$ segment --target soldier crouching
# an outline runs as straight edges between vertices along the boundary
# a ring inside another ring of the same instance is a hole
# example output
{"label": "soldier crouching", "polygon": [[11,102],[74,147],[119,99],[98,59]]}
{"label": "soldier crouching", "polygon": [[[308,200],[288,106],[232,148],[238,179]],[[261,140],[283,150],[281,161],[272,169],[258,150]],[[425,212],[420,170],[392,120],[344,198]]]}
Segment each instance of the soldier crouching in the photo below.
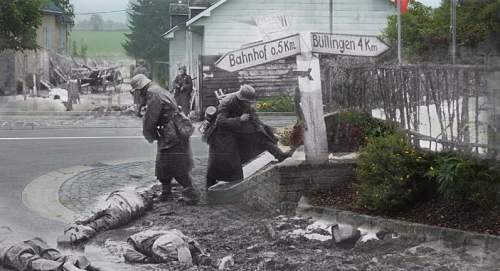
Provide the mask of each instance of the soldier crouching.
{"label": "soldier crouching", "polygon": [[273,133],[271,128],[260,121],[255,111],[256,96],[255,89],[249,85],[242,85],[239,91],[234,93],[229,94],[222,99],[217,109],[217,117],[205,136],[209,146],[209,157],[207,179],[207,189],[218,181],[222,181],[231,182],[243,179],[243,164],[254,159],[260,154],[265,151],[269,152],[280,162],[291,156],[294,151],[284,152],[276,145],[278,141]]}

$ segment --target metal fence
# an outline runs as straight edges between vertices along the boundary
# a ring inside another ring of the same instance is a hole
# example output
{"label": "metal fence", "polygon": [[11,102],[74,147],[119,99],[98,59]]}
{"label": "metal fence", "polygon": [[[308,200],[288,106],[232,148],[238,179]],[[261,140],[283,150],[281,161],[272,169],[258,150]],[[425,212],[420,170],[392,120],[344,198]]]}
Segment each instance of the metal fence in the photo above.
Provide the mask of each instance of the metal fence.
{"label": "metal fence", "polygon": [[498,137],[500,117],[500,86],[498,70],[480,66],[450,65],[391,65],[383,66],[366,65],[350,67],[330,65],[324,69],[323,94],[327,111],[359,110],[370,113],[375,117],[385,119],[396,123],[410,134],[415,144],[438,151],[452,149],[487,155],[497,156],[500,151]]}

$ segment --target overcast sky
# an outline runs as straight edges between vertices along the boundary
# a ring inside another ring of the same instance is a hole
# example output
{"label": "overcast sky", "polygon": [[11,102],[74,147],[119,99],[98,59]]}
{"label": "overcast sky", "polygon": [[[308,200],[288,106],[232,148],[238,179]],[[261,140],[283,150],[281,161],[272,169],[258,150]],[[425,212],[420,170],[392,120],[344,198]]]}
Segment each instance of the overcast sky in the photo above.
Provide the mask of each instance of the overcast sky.
{"label": "overcast sky", "polygon": [[[110,11],[127,9],[128,7],[129,0],[71,0],[75,8],[75,14],[84,13]],[[105,20],[111,19],[116,21],[125,22],[126,20],[126,12],[118,12],[120,13],[101,14]],[[434,7],[438,6],[441,0],[418,0],[423,3]],[[90,16],[77,16],[77,21]]]}

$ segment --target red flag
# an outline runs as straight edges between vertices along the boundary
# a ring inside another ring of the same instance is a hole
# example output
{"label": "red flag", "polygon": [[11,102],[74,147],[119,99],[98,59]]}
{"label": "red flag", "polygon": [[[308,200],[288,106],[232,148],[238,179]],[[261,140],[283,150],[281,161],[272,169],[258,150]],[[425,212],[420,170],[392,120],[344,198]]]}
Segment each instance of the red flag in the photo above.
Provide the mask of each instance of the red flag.
{"label": "red flag", "polygon": [[[406,0],[400,0],[401,8],[400,6],[401,14],[405,14],[407,12],[408,6],[408,2],[410,1]],[[396,6],[398,0],[391,0]]]}

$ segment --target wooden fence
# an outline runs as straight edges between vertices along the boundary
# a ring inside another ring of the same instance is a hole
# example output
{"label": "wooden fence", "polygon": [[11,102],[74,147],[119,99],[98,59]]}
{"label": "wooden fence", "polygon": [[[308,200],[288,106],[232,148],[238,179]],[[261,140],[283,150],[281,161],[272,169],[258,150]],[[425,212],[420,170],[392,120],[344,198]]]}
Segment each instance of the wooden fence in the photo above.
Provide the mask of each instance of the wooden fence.
{"label": "wooden fence", "polygon": [[448,65],[405,65],[375,66],[371,65],[350,67],[331,65],[323,69],[323,93],[326,110],[330,112],[348,110],[359,110],[371,113],[375,116],[398,123],[401,128],[406,129],[420,146],[438,149],[458,149],[478,153],[496,153],[498,146],[489,145],[491,134],[491,116],[497,116],[498,102],[492,102],[490,98],[495,96],[487,85],[487,74],[491,71],[483,66]]}

